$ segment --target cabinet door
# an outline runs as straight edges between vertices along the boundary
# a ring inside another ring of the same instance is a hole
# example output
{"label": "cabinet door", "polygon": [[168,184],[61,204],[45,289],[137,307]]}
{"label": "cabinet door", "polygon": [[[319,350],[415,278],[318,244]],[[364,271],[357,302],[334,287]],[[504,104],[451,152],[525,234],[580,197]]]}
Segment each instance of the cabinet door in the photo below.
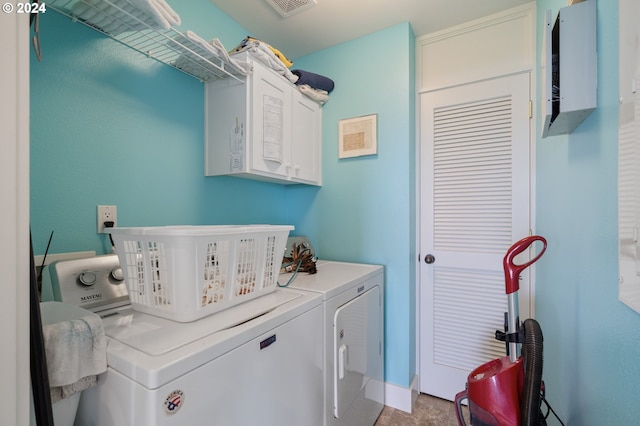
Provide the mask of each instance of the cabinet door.
{"label": "cabinet door", "polygon": [[252,141],[251,148],[252,169],[264,175],[271,175],[275,177],[288,177],[290,167],[291,111],[291,88],[288,82],[277,75],[255,63],[252,79],[253,90],[252,103]]}
{"label": "cabinet door", "polygon": [[247,165],[246,155],[246,128],[248,120],[248,100],[247,89],[244,83],[240,83],[232,79],[223,79],[205,83],[205,176],[212,176],[245,173]]}
{"label": "cabinet door", "polygon": [[290,173],[291,178],[295,181],[317,185],[321,185],[321,108],[316,102],[308,98],[296,90],[293,94],[293,108],[291,152],[291,159],[292,169]]}

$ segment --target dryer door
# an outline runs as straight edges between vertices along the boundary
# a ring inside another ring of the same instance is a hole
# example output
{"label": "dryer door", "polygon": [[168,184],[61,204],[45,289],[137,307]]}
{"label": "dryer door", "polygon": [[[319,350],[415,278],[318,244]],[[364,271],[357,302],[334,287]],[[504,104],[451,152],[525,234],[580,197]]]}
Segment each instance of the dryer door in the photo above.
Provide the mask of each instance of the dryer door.
{"label": "dryer door", "polygon": [[361,295],[338,308],[335,313],[333,325],[334,349],[334,414],[337,419],[344,416],[348,408],[364,389],[371,377],[378,377],[382,359],[381,346],[381,309],[380,288],[376,286]]}

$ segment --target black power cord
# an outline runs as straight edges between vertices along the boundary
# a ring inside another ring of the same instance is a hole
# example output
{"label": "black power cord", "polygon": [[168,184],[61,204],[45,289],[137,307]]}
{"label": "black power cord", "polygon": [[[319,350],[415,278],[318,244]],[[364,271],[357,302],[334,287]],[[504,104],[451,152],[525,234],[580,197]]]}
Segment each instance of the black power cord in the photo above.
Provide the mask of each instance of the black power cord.
{"label": "black power cord", "polygon": [[[104,228],[113,228],[115,223],[112,221],[106,221],[102,224],[104,224]],[[115,246],[111,233],[108,233],[111,244],[114,249],[115,247]]]}
{"label": "black power cord", "polygon": [[558,415],[553,409],[546,399],[544,389],[541,393],[541,402],[540,406],[542,412],[542,403],[543,405],[543,402],[547,409],[547,412],[542,414],[545,423],[546,425],[546,420],[551,413],[553,413],[553,414],[562,426],[566,426],[565,425]]}

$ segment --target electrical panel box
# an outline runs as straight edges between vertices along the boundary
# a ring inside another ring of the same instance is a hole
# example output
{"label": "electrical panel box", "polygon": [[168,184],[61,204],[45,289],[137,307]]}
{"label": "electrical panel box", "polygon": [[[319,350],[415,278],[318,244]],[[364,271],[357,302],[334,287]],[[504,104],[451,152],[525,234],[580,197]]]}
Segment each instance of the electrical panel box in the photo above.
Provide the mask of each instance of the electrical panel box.
{"label": "electrical panel box", "polygon": [[547,10],[545,28],[545,42],[544,53],[545,67],[543,75],[544,99],[543,98],[544,118],[543,137],[570,133],[597,107],[597,64],[596,31],[596,0],[588,0],[561,8],[555,21],[551,21],[551,11]]}

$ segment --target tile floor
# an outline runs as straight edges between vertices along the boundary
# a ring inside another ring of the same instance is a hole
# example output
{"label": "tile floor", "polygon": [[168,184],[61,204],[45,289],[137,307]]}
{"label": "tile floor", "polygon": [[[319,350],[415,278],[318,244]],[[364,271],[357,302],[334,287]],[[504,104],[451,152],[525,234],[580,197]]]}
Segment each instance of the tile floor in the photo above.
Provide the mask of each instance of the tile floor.
{"label": "tile floor", "polygon": [[[415,404],[413,412],[411,414],[389,407],[385,407],[374,426],[457,426],[454,404],[452,402],[434,397],[424,394],[419,394]],[[468,425],[468,417],[466,421]]]}

